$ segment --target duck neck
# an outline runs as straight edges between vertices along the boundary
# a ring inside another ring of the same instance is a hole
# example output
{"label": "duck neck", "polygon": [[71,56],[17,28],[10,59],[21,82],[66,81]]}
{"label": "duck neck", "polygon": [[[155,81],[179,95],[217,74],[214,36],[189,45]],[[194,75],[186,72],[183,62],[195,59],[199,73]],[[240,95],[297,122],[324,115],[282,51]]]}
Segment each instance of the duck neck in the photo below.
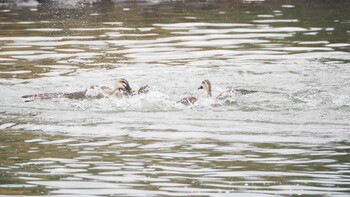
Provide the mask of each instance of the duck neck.
{"label": "duck neck", "polygon": [[206,86],[205,89],[207,93],[207,96],[210,97],[212,96],[211,90],[211,86]]}
{"label": "duck neck", "polygon": [[207,95],[208,97],[212,97],[211,91],[208,91]]}

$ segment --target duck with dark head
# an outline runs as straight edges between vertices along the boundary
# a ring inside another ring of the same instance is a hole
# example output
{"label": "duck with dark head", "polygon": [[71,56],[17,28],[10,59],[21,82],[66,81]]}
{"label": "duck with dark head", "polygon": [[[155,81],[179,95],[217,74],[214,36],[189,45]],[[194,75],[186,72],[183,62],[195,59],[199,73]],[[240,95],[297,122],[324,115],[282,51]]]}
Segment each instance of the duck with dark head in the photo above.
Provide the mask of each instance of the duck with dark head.
{"label": "duck with dark head", "polygon": [[[94,85],[87,89],[86,90],[69,93],[44,93],[29,95],[22,96],[25,102],[28,102],[36,100],[44,100],[58,98],[78,99],[91,98],[102,98],[109,97],[114,95],[119,96],[129,96],[133,95],[134,90],[131,88],[127,80],[123,78],[121,78],[115,82],[114,86],[110,87]],[[95,95],[89,95],[87,92],[91,90],[96,90],[98,93]]]}

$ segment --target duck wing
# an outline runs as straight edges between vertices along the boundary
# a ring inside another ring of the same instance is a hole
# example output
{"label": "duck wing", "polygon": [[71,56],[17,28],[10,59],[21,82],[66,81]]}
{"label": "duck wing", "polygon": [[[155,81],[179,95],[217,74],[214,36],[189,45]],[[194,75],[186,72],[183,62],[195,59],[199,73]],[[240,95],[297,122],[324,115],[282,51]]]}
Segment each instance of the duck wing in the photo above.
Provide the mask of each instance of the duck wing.
{"label": "duck wing", "polygon": [[228,88],[228,89],[220,93],[216,98],[218,100],[223,100],[233,96],[234,92],[234,89],[232,88]]}
{"label": "duck wing", "polygon": [[236,96],[239,95],[245,95],[254,93],[259,92],[254,90],[240,89],[228,88],[228,89],[219,94],[216,98],[216,99],[221,100],[223,100],[236,95]]}
{"label": "duck wing", "polygon": [[86,97],[86,94],[87,90],[83,90],[85,91],[79,91],[71,93],[64,93],[63,96],[64,98],[75,99],[81,99]]}
{"label": "duck wing", "polygon": [[138,91],[138,94],[147,94],[149,91],[149,86],[147,85],[140,87]]}
{"label": "duck wing", "polygon": [[236,92],[242,95],[250,94],[258,92],[258,91],[253,90],[241,89],[235,89]]}

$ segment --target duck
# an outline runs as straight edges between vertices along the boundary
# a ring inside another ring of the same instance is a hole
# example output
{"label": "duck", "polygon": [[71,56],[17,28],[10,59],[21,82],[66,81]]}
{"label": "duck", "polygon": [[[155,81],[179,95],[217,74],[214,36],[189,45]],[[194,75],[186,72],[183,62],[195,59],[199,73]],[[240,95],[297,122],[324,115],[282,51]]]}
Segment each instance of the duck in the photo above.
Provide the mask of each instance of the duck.
{"label": "duck", "polygon": [[[233,96],[234,95],[238,94],[239,95],[244,95],[258,92],[254,90],[238,89],[236,89],[232,87],[229,87],[224,91],[220,93],[217,97],[214,98],[217,100],[223,100]],[[197,89],[203,89],[207,92],[207,96],[209,97],[213,97],[212,96],[211,90],[212,90],[210,81],[208,80],[203,80],[200,87]]]}
{"label": "duck", "polygon": [[[188,105],[193,105],[199,100],[195,97],[191,96],[187,97],[185,97],[178,101],[177,103],[179,103],[183,104],[187,106]],[[210,97],[212,96],[211,89],[211,84],[209,80],[203,80],[199,88],[197,89],[203,89],[207,92],[207,96]]]}
{"label": "duck", "polygon": [[[129,96],[133,95],[134,90],[131,88],[127,80],[123,78],[122,78],[118,80],[117,80],[112,88],[104,86],[93,85],[89,88],[85,90],[69,93],[43,93],[30,95],[26,95],[22,96],[25,102],[28,102],[36,100],[44,100],[56,98],[80,99],[87,98],[100,98],[109,97],[113,95],[120,96]],[[95,92],[92,95],[91,92]]]}
{"label": "duck", "polygon": [[[253,90],[239,89],[235,89],[231,87],[229,88],[228,88],[224,91],[220,93],[216,98],[215,96],[215,100],[223,100],[233,96],[233,95],[238,94],[243,95],[258,92]],[[203,89],[207,93],[207,97],[210,98],[212,97],[212,86],[210,81],[208,80],[203,80],[201,83],[200,87],[197,89]],[[185,105],[194,105],[198,100],[198,99],[192,96],[188,97],[185,97],[178,101],[177,103],[181,103]],[[214,107],[217,107],[221,105],[218,103],[216,103],[211,105]]]}
{"label": "duck", "polygon": [[[187,106],[189,105],[193,105],[199,100],[196,97],[190,96],[189,97],[185,97],[178,101],[176,102],[179,103],[180,103]],[[205,86],[206,89],[209,88],[207,92],[208,92],[208,96],[210,94],[211,97],[211,89],[210,82],[208,80],[204,80],[209,82],[209,86]],[[202,89],[205,88],[201,86],[197,89]],[[204,82],[203,80],[202,84]]]}

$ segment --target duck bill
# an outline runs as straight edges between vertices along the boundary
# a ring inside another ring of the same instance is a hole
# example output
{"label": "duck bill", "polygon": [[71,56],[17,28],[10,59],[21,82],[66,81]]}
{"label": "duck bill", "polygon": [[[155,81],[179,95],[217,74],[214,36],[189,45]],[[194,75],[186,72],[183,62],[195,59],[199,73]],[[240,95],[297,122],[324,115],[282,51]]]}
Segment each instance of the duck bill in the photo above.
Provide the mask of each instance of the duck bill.
{"label": "duck bill", "polygon": [[124,89],[126,89],[127,94],[132,95],[130,96],[134,95],[135,90],[133,89],[129,86],[128,86]]}
{"label": "duck bill", "polygon": [[135,90],[131,88],[130,90],[130,94],[131,96],[135,95]]}

